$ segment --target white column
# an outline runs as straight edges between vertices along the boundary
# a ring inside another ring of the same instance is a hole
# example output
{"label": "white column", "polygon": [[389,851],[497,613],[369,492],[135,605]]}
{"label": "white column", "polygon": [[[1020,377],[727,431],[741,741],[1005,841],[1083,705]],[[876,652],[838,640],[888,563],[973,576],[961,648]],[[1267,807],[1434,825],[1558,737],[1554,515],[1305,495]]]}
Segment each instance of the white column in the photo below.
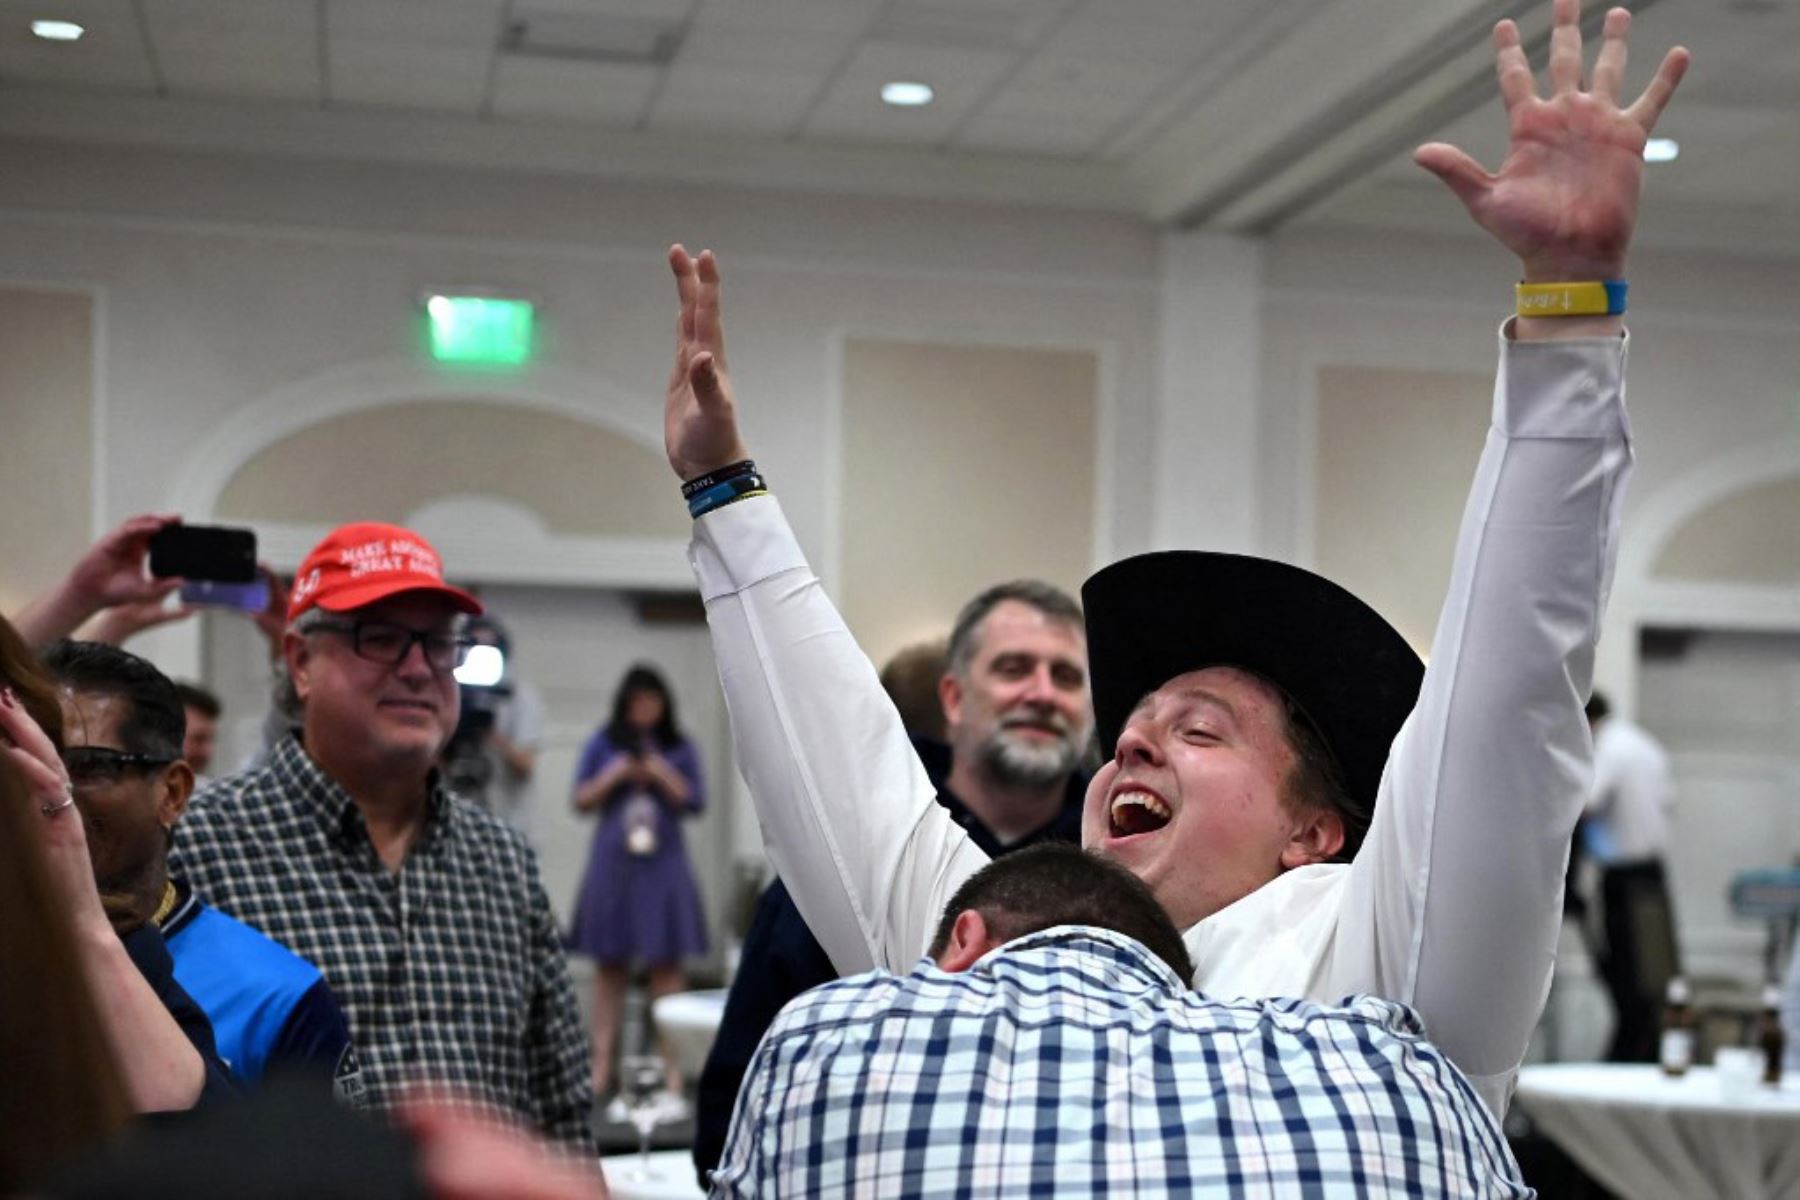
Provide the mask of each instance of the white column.
{"label": "white column", "polygon": [[1263,247],[1259,240],[1212,233],[1170,233],[1161,240],[1160,369],[1155,407],[1156,433],[1153,464],[1152,549],[1192,548],[1251,553],[1261,544],[1257,508]]}

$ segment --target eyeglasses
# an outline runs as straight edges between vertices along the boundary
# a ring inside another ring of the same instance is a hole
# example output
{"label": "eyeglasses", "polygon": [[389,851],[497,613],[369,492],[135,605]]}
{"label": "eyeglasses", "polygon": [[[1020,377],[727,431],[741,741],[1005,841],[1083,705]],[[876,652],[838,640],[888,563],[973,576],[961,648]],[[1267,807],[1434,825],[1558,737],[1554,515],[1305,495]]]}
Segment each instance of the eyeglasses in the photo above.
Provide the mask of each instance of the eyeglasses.
{"label": "eyeglasses", "polygon": [[422,631],[383,621],[359,621],[350,623],[321,622],[312,626],[307,632],[331,632],[350,637],[354,654],[364,659],[393,667],[403,662],[415,644],[422,648],[428,665],[436,671],[450,671],[463,665],[474,642],[470,638],[434,631]]}
{"label": "eyeglasses", "polygon": [[117,785],[129,771],[159,768],[177,761],[175,757],[133,753],[105,747],[78,747],[63,751],[62,760],[73,788],[81,789]]}

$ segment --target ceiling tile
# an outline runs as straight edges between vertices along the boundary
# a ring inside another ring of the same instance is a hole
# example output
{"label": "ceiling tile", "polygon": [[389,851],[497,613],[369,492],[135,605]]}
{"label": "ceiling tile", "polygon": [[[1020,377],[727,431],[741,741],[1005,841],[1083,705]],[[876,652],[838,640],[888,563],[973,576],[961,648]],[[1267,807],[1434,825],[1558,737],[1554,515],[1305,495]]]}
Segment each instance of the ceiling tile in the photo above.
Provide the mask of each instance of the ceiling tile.
{"label": "ceiling tile", "polygon": [[153,0],[143,5],[153,47],[172,95],[220,95],[315,102],[320,92],[317,8],[314,4],[292,0]]}
{"label": "ceiling tile", "polygon": [[329,35],[334,44],[345,39],[370,39],[388,46],[446,45],[492,49],[498,41],[505,0],[328,0],[327,21]]}
{"label": "ceiling tile", "polygon": [[726,30],[781,33],[808,33],[821,36],[854,37],[863,31],[873,15],[883,7],[885,0],[704,0],[694,15],[695,32]]}
{"label": "ceiling tile", "polygon": [[1060,118],[1056,119],[1005,117],[983,113],[955,138],[956,149],[1080,159],[1090,158],[1113,123],[1105,120]]}
{"label": "ceiling tile", "polygon": [[1161,85],[1172,76],[1167,72],[1101,63],[1036,63],[1008,81],[984,108],[983,113],[1006,117],[1077,116],[1088,113],[1109,113],[1108,121],[1117,122],[1139,111],[1160,94]]}
{"label": "ceiling tile", "polygon": [[222,97],[279,100],[315,105],[321,93],[316,47],[305,52],[284,47],[273,48],[260,43],[246,43],[241,50],[223,54],[197,53],[178,47],[158,52],[170,94],[187,97]]}
{"label": "ceiling tile", "polygon": [[693,0],[514,0],[512,11],[518,15],[528,15],[533,12],[581,17],[615,17],[671,23],[685,22],[693,8]]}
{"label": "ceiling tile", "polygon": [[[870,42],[862,45],[811,115],[804,130],[807,139],[917,145],[937,143],[952,133],[1017,59],[1016,52],[898,45]],[[924,82],[937,92],[933,103],[919,108],[899,108],[882,103],[878,92],[884,83],[899,80]]]}
{"label": "ceiling tile", "polygon": [[562,9],[567,13],[602,13],[608,16],[631,16],[669,22],[684,22],[693,11],[693,0],[521,0],[535,9]]}
{"label": "ceiling tile", "polygon": [[1062,18],[1069,4],[1037,0],[895,0],[881,9],[869,30],[870,41],[921,47],[1003,51],[1028,49]]}
{"label": "ceiling tile", "polygon": [[854,30],[825,33],[808,30],[785,31],[769,29],[740,30],[727,27],[697,27],[692,29],[679,48],[674,61],[678,68],[703,65],[717,65],[731,68],[809,71],[823,79],[856,41]]}
{"label": "ceiling tile", "polygon": [[485,96],[489,67],[494,51],[490,48],[466,48],[441,44],[395,44],[381,41],[333,37],[328,58],[328,96],[330,103],[418,109],[478,116]]}
{"label": "ceiling tile", "polygon": [[[56,0],[54,4],[39,0],[0,0],[0,80],[103,89],[150,90],[156,84],[134,14],[127,0]],[[52,42],[36,37],[30,30],[31,21],[48,17],[70,20],[84,26],[86,33],[76,42]]]}
{"label": "ceiling tile", "polygon": [[1727,107],[1692,103],[1682,105],[1678,97],[1656,129],[1657,136],[1669,136],[1680,144],[1680,155],[1673,163],[1649,165],[1646,172],[1646,206],[1652,208],[1661,196],[1709,204],[1791,204],[1800,191],[1800,126],[1791,109]]}
{"label": "ceiling tile", "polygon": [[498,116],[517,119],[537,117],[583,121],[626,128],[637,123],[654,86],[657,68],[639,64],[618,64],[509,55],[501,55],[496,76],[493,111]]}
{"label": "ceiling tile", "polygon": [[719,130],[735,134],[748,134],[776,138],[790,133],[806,112],[806,107],[821,81],[818,75],[784,75],[765,69],[738,69],[718,67],[692,67],[677,63],[653,107],[648,127],[658,130]]}
{"label": "ceiling tile", "polygon": [[1041,54],[1050,61],[1097,62],[1160,69],[1181,68],[1219,50],[1224,37],[1216,30],[1162,22],[1149,23],[1112,20],[1084,13],[1061,28],[1046,43]]}
{"label": "ceiling tile", "polygon": [[1214,36],[1223,35],[1250,22],[1266,4],[1266,0],[1102,0],[1087,0],[1081,19],[1089,22],[1138,27],[1167,26],[1202,31]]}

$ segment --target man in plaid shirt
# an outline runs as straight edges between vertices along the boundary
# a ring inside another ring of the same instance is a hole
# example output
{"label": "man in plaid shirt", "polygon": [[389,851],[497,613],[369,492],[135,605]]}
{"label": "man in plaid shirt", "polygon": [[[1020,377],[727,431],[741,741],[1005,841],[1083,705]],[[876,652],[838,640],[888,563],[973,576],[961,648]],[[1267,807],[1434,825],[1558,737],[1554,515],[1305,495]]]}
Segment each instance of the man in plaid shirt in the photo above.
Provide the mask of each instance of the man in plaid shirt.
{"label": "man in plaid shirt", "polygon": [[457,632],[458,613],[480,613],[476,599],[444,583],[437,552],[416,532],[363,522],[338,528],[314,549],[300,568],[291,596],[283,652],[301,721],[259,769],[212,784],[193,798],[174,848],[178,869],[206,902],[254,926],[318,965],[346,1011],[373,1106],[389,1106],[408,1083],[423,1080],[451,1084],[481,1103],[517,1113],[551,1138],[593,1152],[588,1051],[559,935],[532,853],[516,830],[442,786],[434,764],[457,724],[460,697],[452,674],[469,645]]}
{"label": "man in plaid shirt", "polygon": [[785,1008],[756,1054],[713,1187],[714,1197],[795,1195],[1028,1197],[1078,1194],[1284,1196],[1530,1197],[1495,1121],[1460,1072],[1421,1036],[1416,1015],[1403,1006],[1363,996],[1331,1008],[1296,1000],[1217,1002],[1187,987],[1193,969],[1181,937],[1151,892],[1128,872],[1068,845],[1043,845],[995,861],[964,882],[943,915],[929,956],[904,977],[879,970],[814,989]]}

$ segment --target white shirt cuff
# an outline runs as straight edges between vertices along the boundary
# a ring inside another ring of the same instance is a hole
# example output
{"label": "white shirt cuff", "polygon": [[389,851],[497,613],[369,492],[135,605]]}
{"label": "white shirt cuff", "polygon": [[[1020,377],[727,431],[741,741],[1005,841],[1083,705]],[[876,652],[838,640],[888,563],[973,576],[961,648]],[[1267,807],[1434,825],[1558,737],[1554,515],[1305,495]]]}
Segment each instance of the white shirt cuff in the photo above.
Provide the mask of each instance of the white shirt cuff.
{"label": "white shirt cuff", "polygon": [[1507,337],[1503,326],[1500,336],[1501,369],[1497,379],[1492,420],[1495,427],[1510,438],[1585,439],[1629,435],[1622,406],[1628,337],[1517,341]]}
{"label": "white shirt cuff", "polygon": [[807,568],[807,563],[774,495],[742,499],[717,509],[696,520],[688,555],[704,601],[739,592],[762,580],[790,570]]}

